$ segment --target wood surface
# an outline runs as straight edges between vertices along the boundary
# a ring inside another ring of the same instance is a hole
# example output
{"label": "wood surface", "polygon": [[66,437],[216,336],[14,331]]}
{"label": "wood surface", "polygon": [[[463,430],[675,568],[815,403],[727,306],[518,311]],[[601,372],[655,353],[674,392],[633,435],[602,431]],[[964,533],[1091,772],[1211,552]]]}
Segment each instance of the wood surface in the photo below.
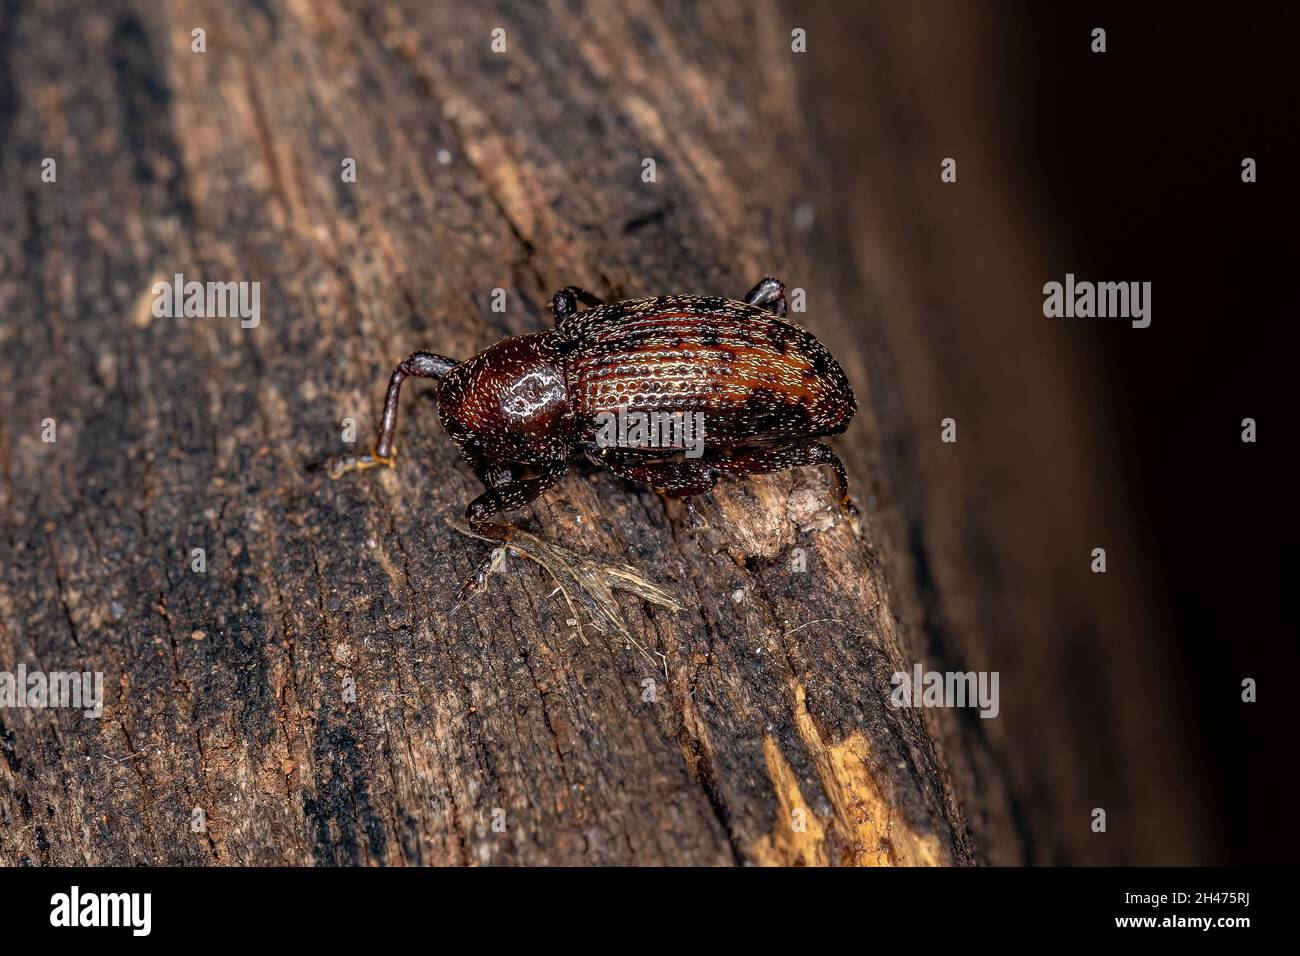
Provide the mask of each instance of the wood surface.
{"label": "wood surface", "polygon": [[[64,712],[0,711],[0,862],[7,864],[962,864],[1053,859],[1042,835],[1061,828],[1050,801],[1025,810],[1044,783],[975,719],[890,706],[890,675],[920,660],[988,666],[985,619],[935,619],[945,597],[915,564],[936,541],[964,539],[925,517],[942,492],[908,487],[902,436],[939,433],[930,409],[889,378],[867,330],[917,349],[893,373],[935,383],[937,346],[882,318],[931,276],[900,288],[866,261],[891,226],[878,207],[839,204],[855,151],[820,89],[849,51],[832,18],[809,35],[841,60],[791,52],[798,6],[423,2],[41,2],[0,7],[0,668],[103,671],[108,695],[101,720]],[[699,506],[709,528],[694,533],[680,505],[602,472],[579,468],[522,516],[534,534],[597,559],[629,563],[678,596],[684,613],[622,601],[631,635],[663,658],[655,668],[625,642],[582,632],[541,568],[513,558],[486,594],[451,616],[456,591],[489,547],[448,527],[481,488],[437,423],[432,388],[412,380],[402,397],[399,468],[332,483],[303,465],[340,451],[344,418],[368,442],[392,365],[418,347],[464,358],[506,336],[548,327],[550,293],[572,283],[606,298],[680,292],[738,296],[769,272],[806,294],[806,311],[792,314],[839,357],[859,393],[860,413],[837,441],[866,521],[861,539],[835,514],[824,468],[725,483]],[[260,325],[245,330],[236,318],[155,318],[152,285],[177,273],[202,281],[260,281]],[[905,90],[883,82],[847,92],[888,116],[907,108]],[[41,182],[42,158],[57,159],[57,183]],[[340,181],[343,158],[356,159],[356,183]],[[193,28],[206,29],[207,52],[191,51]],[[490,50],[495,27],[506,29],[506,53]],[[192,548],[206,550],[206,572],[191,570]],[[44,419],[57,421],[57,441],[41,441]]]}

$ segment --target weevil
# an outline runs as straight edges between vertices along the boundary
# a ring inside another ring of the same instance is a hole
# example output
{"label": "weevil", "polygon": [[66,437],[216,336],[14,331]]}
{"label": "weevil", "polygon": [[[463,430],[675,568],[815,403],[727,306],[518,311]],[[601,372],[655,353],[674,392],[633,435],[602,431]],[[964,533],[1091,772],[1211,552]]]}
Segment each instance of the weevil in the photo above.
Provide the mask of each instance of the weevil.
{"label": "weevil", "polygon": [[[554,328],[504,339],[464,361],[417,350],[393,370],[372,452],[326,461],[330,478],[378,466],[395,467],[397,414],[402,383],[411,376],[436,380],[439,419],[486,490],[468,505],[465,515],[472,534],[537,559],[538,539],[492,518],[532,502],[562,479],[572,459],[582,456],[622,477],[685,501],[709,491],[722,476],[768,473],[806,465],[831,465],[836,503],[856,531],[860,526],[843,463],[820,438],[844,432],[857,408],[854,393],[840,364],[812,334],[788,320],[784,283],[768,275],[739,301],[714,296],[672,295],[605,302],[579,287],[565,287],[553,295]],[[671,448],[613,446],[599,440],[597,423],[620,411],[704,413],[704,453],[692,459]],[[499,547],[462,589],[457,605],[484,583],[505,552]],[[568,567],[570,579],[591,578]]]}

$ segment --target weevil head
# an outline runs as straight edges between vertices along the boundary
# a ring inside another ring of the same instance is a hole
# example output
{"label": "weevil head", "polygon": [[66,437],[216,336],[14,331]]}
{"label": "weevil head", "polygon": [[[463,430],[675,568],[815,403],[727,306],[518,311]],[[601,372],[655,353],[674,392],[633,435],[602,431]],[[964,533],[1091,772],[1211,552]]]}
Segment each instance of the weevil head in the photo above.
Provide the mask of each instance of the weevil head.
{"label": "weevil head", "polygon": [[452,369],[439,386],[439,415],[445,429],[459,444],[471,446],[487,458],[499,461],[534,463],[557,458],[567,451],[571,423],[567,389],[561,356],[553,343],[553,333],[543,332],[514,337],[499,342]]}

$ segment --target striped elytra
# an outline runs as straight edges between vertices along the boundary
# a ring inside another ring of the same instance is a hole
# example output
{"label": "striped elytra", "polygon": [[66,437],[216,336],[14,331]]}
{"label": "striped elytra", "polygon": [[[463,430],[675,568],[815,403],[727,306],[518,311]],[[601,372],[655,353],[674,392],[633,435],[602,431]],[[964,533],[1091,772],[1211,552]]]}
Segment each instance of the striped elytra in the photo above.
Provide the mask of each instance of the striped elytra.
{"label": "striped elytra", "polygon": [[[856,409],[854,393],[839,363],[812,334],[787,320],[783,282],[768,275],[740,301],[711,296],[671,295],[605,303],[575,286],[559,290],[551,300],[557,324],[552,329],[507,338],[462,361],[427,351],[415,352],[393,369],[375,444],[370,454],[340,456],[328,463],[330,476],[395,464],[397,410],[402,382],[411,377],[438,380],[438,417],[486,489],[465,510],[471,527],[494,540],[510,541],[511,526],[493,524],[493,517],[533,501],[564,478],[570,459],[582,455],[629,480],[648,484],[668,495],[686,499],[708,492],[725,475],[758,475],[803,466],[829,465],[833,469],[835,503],[857,529],[861,522],[849,496],[845,466],[819,437],[843,433]],[[664,413],[692,422],[689,436],[680,428],[668,445],[627,432],[608,442],[610,416]]]}
{"label": "striped elytra", "polygon": [[571,410],[584,422],[622,407],[632,411],[700,411],[705,413],[709,442],[730,445],[765,442],[797,436],[833,435],[844,431],[856,408],[853,391],[839,363],[811,333],[753,305],[717,297],[679,295],[628,300],[588,309],[562,322],[557,330],[566,341],[565,370]]}

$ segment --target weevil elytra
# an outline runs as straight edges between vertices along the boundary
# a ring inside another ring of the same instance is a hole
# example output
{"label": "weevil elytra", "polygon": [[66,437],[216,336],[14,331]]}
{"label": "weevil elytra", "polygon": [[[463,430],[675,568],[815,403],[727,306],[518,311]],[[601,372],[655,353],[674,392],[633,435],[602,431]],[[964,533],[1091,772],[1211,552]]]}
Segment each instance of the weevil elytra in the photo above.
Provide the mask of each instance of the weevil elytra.
{"label": "weevil elytra", "polygon": [[[799,466],[826,464],[834,469],[836,504],[857,530],[859,523],[841,460],[819,438],[844,432],[856,408],[854,393],[840,365],[812,334],[787,320],[783,282],[769,275],[740,300],[679,294],[605,303],[578,287],[566,287],[553,295],[554,329],[504,339],[463,362],[426,351],[415,352],[392,371],[374,448],[369,454],[336,458],[326,464],[333,479],[351,471],[395,464],[395,431],[401,384],[410,376],[437,380],[438,413],[442,424],[486,489],[466,509],[469,532],[547,564],[537,550],[547,546],[514,526],[490,520],[535,500],[563,477],[572,458],[581,455],[623,477],[686,501],[711,489],[721,476],[769,473]],[[598,440],[598,421],[619,412],[704,413],[704,453],[692,459],[669,447],[612,447]],[[461,590],[461,600],[483,585],[494,564],[490,557]],[[552,548],[551,558],[562,563],[574,555]],[[564,568],[580,587],[589,575]]]}

